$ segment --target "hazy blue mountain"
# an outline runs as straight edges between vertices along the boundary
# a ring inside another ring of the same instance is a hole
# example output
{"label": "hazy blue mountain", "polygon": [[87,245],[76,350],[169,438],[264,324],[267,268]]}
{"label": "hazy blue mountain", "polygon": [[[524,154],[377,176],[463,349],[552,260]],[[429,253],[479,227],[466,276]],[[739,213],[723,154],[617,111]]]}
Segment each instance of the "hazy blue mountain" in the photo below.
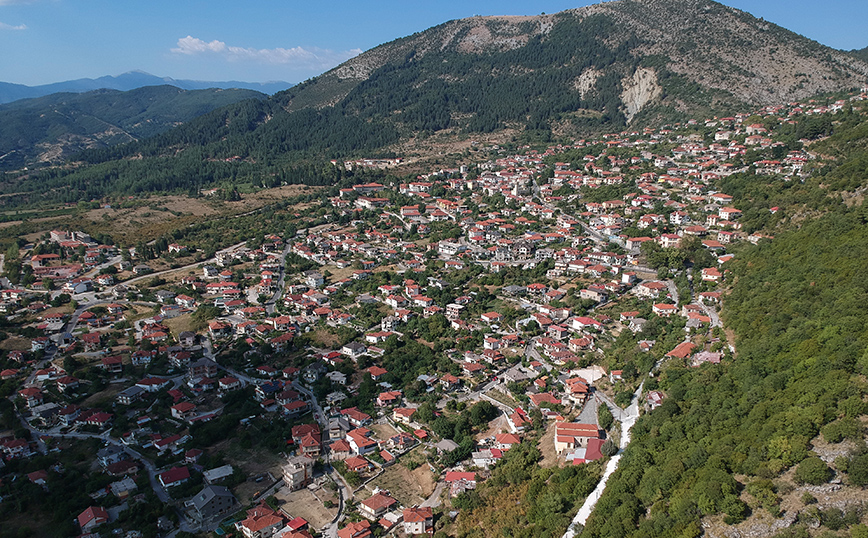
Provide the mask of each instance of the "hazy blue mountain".
{"label": "hazy blue mountain", "polygon": [[108,89],[126,91],[148,86],[156,86],[169,85],[186,90],[195,90],[215,88],[230,89],[246,89],[268,94],[272,94],[293,87],[292,83],[278,81],[261,83],[234,81],[216,81],[179,80],[168,77],[160,77],[140,71],[133,71],[116,76],[105,76],[94,79],[86,78],[35,86],[29,86],[4,82],[0,82],[0,105],[21,99],[40,97],[61,92],[78,93],[101,89]]}

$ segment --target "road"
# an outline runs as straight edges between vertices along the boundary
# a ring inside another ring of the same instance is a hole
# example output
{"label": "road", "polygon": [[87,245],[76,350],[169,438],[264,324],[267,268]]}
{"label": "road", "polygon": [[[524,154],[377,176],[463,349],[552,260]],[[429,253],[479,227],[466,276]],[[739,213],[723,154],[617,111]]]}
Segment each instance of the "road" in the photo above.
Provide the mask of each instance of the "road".
{"label": "road", "polygon": [[619,452],[608,461],[602,479],[585,501],[562,538],[573,538],[577,535],[576,526],[584,526],[594,507],[604,491],[607,481],[617,468],[622,455],[630,440],[630,431],[639,415],[639,402],[644,384],[644,380],[634,394],[633,399],[629,407],[621,412],[614,414],[616,419],[621,423],[621,438]]}
{"label": "road", "polygon": [[[206,260],[199,261],[194,263],[179,267],[162,271],[149,273],[145,275],[139,276],[114,285],[107,289],[106,292],[112,293],[117,286],[122,285],[126,286],[133,283],[149,278],[153,278],[162,275],[200,266],[201,265],[216,262],[216,257],[213,257]],[[221,250],[217,252],[224,252],[236,249],[246,244],[246,241],[244,241]]]}
{"label": "road", "polygon": [[157,479],[157,470],[154,464],[140,453],[129,447],[110,437],[110,429],[99,434],[93,433],[70,432],[61,434],[50,430],[45,432],[36,429],[19,415],[22,423],[31,433],[31,435],[37,440],[41,453],[46,454],[47,450],[40,437],[45,436],[53,438],[72,439],[97,439],[106,444],[119,447],[132,457],[142,462],[148,472],[150,484],[153,490],[162,503],[167,503],[172,501]]}
{"label": "road", "polygon": [[722,323],[716,310],[708,305],[703,303],[699,303],[701,307],[705,313],[711,320],[711,327],[722,327]]}
{"label": "road", "polygon": [[439,507],[441,503],[441,499],[440,498],[443,491],[446,486],[446,482],[441,481],[437,483],[434,491],[432,493],[426,500],[421,503],[420,507],[424,508],[428,507],[435,508]]}
{"label": "road", "polygon": [[279,276],[275,291],[271,298],[266,302],[265,306],[267,314],[269,315],[275,312],[276,304],[284,290],[286,273],[286,259],[291,249],[291,245],[288,241],[280,257],[280,265]]}
{"label": "road", "polygon": [[673,280],[666,280],[664,281],[668,288],[670,297],[676,305],[679,303],[679,297],[677,288]]}

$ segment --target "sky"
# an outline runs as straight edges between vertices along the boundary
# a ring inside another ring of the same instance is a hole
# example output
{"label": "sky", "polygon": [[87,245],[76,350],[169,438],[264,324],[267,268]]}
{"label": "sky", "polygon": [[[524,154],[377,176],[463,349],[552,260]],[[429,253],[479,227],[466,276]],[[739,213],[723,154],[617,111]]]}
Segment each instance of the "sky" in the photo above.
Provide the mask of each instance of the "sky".
{"label": "sky", "polygon": [[[587,0],[497,0],[402,0],[340,0],[299,2],[295,0],[0,0],[0,81],[31,85],[120,74],[135,70],[178,79],[257,82],[280,81],[295,83],[311,78],[370,48],[450,20],[478,15],[530,15],[553,13],[594,3]],[[846,50],[868,46],[868,4],[863,0],[723,0],[724,4],[746,11],[829,46]]]}

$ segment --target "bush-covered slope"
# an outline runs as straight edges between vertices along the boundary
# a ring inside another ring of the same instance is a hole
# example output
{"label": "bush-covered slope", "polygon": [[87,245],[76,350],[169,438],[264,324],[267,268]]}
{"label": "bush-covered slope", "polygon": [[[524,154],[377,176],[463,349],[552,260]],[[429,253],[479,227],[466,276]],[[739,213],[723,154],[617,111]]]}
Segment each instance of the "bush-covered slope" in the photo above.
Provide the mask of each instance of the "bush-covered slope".
{"label": "bush-covered slope", "polygon": [[748,500],[773,512],[777,509],[771,483],[767,481],[810,456],[811,441],[825,425],[845,416],[853,418],[866,413],[864,376],[868,371],[868,314],[862,306],[868,301],[868,284],[860,269],[868,254],[868,229],[865,225],[865,207],[834,212],[740,254],[733,268],[737,281],[725,304],[725,319],[736,334],[737,358],[732,362],[698,369],[666,368],[659,383],[669,396],[662,407],[638,420],[630,446],[583,533],[586,537],[664,536],[698,536],[700,516],[724,512],[729,522],[738,522],[750,512],[738,495],[747,484]]}

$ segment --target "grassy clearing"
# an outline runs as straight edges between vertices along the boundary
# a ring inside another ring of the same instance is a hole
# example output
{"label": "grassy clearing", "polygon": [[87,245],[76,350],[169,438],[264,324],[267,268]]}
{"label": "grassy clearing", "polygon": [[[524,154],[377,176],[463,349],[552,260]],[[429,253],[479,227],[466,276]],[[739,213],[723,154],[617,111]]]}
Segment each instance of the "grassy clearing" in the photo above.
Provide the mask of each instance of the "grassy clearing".
{"label": "grassy clearing", "polygon": [[174,318],[164,320],[164,324],[169,328],[172,334],[176,336],[182,332],[186,331],[197,332],[203,329],[206,325],[206,323],[202,321],[197,321],[192,318],[192,314],[188,313]]}
{"label": "grassy clearing", "polygon": [[375,487],[388,490],[395,499],[405,506],[412,506],[421,503],[434,491],[436,480],[426,464],[411,471],[400,462],[389,468],[381,475],[367,486],[371,490]]}
{"label": "grassy clearing", "polygon": [[337,496],[332,492],[323,488],[319,488],[314,493],[305,488],[291,493],[287,488],[283,488],[274,495],[281,503],[281,509],[292,518],[301,517],[308,521],[312,529],[319,529],[331,522],[337,513],[337,508],[326,509],[322,503],[328,499],[337,506],[338,502]]}

